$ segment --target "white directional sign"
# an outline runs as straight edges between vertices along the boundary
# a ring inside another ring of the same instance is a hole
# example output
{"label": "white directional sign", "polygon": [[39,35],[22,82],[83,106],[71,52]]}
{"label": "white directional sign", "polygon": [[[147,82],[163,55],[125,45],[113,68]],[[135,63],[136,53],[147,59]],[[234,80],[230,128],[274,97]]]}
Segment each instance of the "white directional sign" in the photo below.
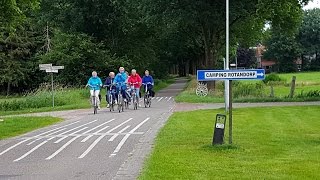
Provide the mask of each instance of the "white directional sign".
{"label": "white directional sign", "polygon": [[248,70],[198,70],[197,73],[197,77],[198,81],[203,81],[222,80],[263,80],[265,77],[265,73],[264,69],[250,69]]}
{"label": "white directional sign", "polygon": [[64,69],[64,66],[52,66],[53,71],[54,70],[57,70]]}
{"label": "white directional sign", "polygon": [[49,73],[58,73],[58,70],[52,69],[46,69],[46,72]]}
{"label": "white directional sign", "polygon": [[39,66],[40,70],[44,70],[49,69],[52,67],[52,64],[39,64]]}
{"label": "white directional sign", "polygon": [[51,78],[52,94],[52,99],[53,109],[54,107],[54,86],[53,77],[53,73],[58,73],[59,69],[64,69],[64,66],[52,66],[52,64],[39,64],[40,71],[41,70],[46,71],[46,73],[51,73]]}

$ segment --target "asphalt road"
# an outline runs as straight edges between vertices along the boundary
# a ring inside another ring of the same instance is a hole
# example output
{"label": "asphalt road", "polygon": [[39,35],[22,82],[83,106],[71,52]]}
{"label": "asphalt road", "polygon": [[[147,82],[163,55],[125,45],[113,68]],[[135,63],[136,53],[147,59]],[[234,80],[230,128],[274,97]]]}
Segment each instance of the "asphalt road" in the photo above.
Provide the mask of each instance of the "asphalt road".
{"label": "asphalt road", "polygon": [[42,113],[42,115],[50,115],[64,117],[65,121],[56,125],[41,129],[16,138],[0,141],[0,179],[18,179],[35,180],[56,179],[54,180],[73,179],[135,179],[138,175],[146,156],[150,152],[154,138],[159,130],[173,111],[175,105],[174,98],[184,87],[186,83],[186,79],[178,79],[176,83],[159,92],[153,100],[152,108],[140,108],[137,110],[128,109],[121,113],[115,112],[111,112],[105,107],[94,116],[91,110],[78,110],[50,113]]}

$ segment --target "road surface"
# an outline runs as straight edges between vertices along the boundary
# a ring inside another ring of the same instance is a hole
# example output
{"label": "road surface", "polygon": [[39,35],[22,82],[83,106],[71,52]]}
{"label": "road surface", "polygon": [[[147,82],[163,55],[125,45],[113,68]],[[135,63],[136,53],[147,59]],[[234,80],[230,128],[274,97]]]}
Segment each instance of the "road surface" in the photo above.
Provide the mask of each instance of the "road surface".
{"label": "road surface", "polygon": [[129,109],[121,113],[115,112],[111,112],[105,107],[94,116],[91,110],[78,110],[50,113],[43,113],[40,115],[50,115],[64,117],[65,121],[56,125],[41,129],[16,138],[0,141],[0,179],[25,179],[29,180],[62,179],[135,179],[138,175],[146,155],[150,152],[154,138],[157,132],[163,125],[174,109],[174,96],[178,94],[184,87],[187,81],[186,79],[177,79],[176,83],[171,85],[167,89],[160,91],[152,101],[152,107],[147,109],[143,107],[136,110]]}

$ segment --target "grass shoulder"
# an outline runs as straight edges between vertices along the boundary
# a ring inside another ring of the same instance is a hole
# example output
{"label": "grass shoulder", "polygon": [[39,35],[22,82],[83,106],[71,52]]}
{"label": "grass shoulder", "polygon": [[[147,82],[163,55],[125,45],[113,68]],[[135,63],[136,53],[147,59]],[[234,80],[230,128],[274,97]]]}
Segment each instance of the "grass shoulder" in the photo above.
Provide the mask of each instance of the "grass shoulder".
{"label": "grass shoulder", "polygon": [[42,128],[62,121],[62,119],[61,118],[51,117],[34,117],[30,116],[22,117],[19,116],[15,117],[6,117],[0,120],[0,140],[20,135],[32,131],[36,129]]}
{"label": "grass shoulder", "polygon": [[[234,130],[233,135],[234,145],[211,146],[215,115],[222,110],[200,110],[189,112],[177,112],[172,115],[165,126],[157,136],[155,146],[151,155],[146,162],[139,179],[239,179],[319,179],[320,159],[319,149],[320,139],[319,131],[320,123],[318,116],[320,106],[306,106],[302,107],[282,107],[258,108],[236,109],[234,112]],[[228,134],[228,127],[225,131],[225,139],[227,142]]]}
{"label": "grass shoulder", "polygon": [[[320,76],[320,72],[307,72],[303,73],[280,74],[278,75],[281,80],[280,82],[263,83],[262,81],[233,81],[233,98],[234,102],[292,102],[315,101],[320,101],[320,82],[319,78],[314,78]],[[219,103],[224,102],[224,81],[216,81],[216,87],[215,91],[209,91],[207,97],[200,97],[196,95],[197,83],[196,79],[197,78],[193,77],[188,84],[187,88],[174,99],[178,102],[199,103]],[[295,92],[293,98],[289,98],[291,84],[290,84],[292,76],[297,76]]]}
{"label": "grass shoulder", "polygon": [[[16,97],[2,98],[0,101],[0,116],[10,115],[31,113],[52,111],[52,97],[50,89],[40,89],[36,91],[31,93],[25,96],[21,97],[14,96]],[[82,88],[62,88],[55,91],[55,106],[54,111],[91,108],[89,101],[89,90]],[[156,80],[154,90],[158,91],[167,87],[176,81],[172,77],[164,80]],[[105,97],[106,91],[101,89],[102,106],[106,105]]]}

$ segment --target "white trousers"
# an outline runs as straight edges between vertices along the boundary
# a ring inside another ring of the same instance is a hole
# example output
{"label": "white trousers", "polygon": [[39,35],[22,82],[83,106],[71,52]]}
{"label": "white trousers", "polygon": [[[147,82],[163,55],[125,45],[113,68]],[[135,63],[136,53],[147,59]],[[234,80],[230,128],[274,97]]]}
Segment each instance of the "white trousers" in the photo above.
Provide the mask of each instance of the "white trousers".
{"label": "white trousers", "polygon": [[[96,97],[97,105],[100,106],[100,99],[99,98],[100,90],[97,90],[93,91],[95,90],[90,90],[90,94],[91,96],[90,97],[91,101],[92,101],[92,96],[95,96]],[[94,102],[92,102],[90,102],[92,103]]]}

